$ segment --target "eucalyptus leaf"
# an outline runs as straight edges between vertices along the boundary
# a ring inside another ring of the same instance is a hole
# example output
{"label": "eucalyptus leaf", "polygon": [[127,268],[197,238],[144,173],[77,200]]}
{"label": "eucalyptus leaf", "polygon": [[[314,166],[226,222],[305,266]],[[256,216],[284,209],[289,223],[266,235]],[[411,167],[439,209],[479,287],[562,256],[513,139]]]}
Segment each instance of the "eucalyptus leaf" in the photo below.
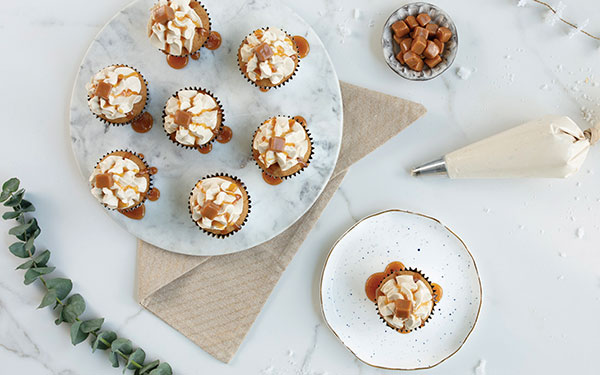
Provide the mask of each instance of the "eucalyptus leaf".
{"label": "eucalyptus leaf", "polygon": [[6,220],[14,219],[18,217],[18,216],[22,214],[22,211],[14,211],[12,212],[8,211],[10,212],[5,212],[2,216],[3,219]]}
{"label": "eucalyptus leaf", "polygon": [[111,347],[111,351],[116,352],[118,351],[125,355],[127,355],[131,354],[133,350],[133,346],[131,341],[125,338],[119,338],[112,342]]}
{"label": "eucalyptus leaf", "polygon": [[21,242],[15,242],[9,246],[9,251],[14,255],[20,258],[27,258],[30,256],[29,255],[25,249],[25,243]]}
{"label": "eucalyptus leaf", "polygon": [[3,204],[7,207],[15,207],[20,205],[22,201],[25,191],[26,190],[22,189],[17,192],[12,194]]}
{"label": "eucalyptus leaf", "polygon": [[54,320],[55,325],[59,325],[64,321],[62,317],[63,306],[62,305],[58,305],[56,312],[57,311],[58,318]]}
{"label": "eucalyptus leaf", "polygon": [[34,239],[38,237],[41,232],[41,230],[39,227],[36,219],[32,219],[25,223],[20,224],[22,225],[26,225],[30,226],[24,231],[26,232],[19,234],[15,234],[17,238],[23,241],[26,241],[32,238]]}
{"label": "eucalyptus leaf", "polygon": [[24,213],[27,212],[33,212],[35,211],[35,207],[34,206],[30,201],[23,199],[21,202],[20,207],[20,211]]}
{"label": "eucalyptus leaf", "polygon": [[82,322],[81,321],[77,321],[71,325],[70,331],[71,337],[71,341],[74,346],[82,342],[87,338],[89,334],[81,331],[81,326]]}
{"label": "eucalyptus leaf", "polygon": [[20,269],[28,269],[32,267],[34,263],[34,260],[30,259],[32,260],[29,260],[24,263],[23,263],[16,268],[17,270]]}
{"label": "eucalyptus leaf", "polygon": [[77,319],[85,310],[85,302],[82,296],[78,294],[74,294],[66,300],[65,305],[63,308],[61,315],[63,321],[70,323],[74,323]]}
{"label": "eucalyptus leaf", "polygon": [[17,236],[25,234],[27,230],[31,227],[33,220],[32,220],[28,222],[27,223],[18,225],[19,226],[14,227],[9,230],[9,234]]}
{"label": "eucalyptus leaf", "polygon": [[172,370],[169,364],[165,362],[163,362],[157,367],[148,374],[151,375],[172,375]]}
{"label": "eucalyptus leaf", "polygon": [[93,332],[99,330],[104,322],[104,318],[98,318],[100,319],[95,319],[84,321],[81,326],[81,330],[84,332],[88,333]]}
{"label": "eucalyptus leaf", "polygon": [[137,372],[136,370],[136,375],[145,375],[147,374],[154,369],[160,364],[160,361],[159,360],[155,360],[145,365],[140,369]]}
{"label": "eucalyptus leaf", "polygon": [[35,253],[34,238],[32,237],[25,242],[25,249],[27,253],[31,256]]}
{"label": "eucalyptus leaf", "polygon": [[44,296],[38,308],[43,308],[51,305],[57,302],[57,296],[56,291],[52,290],[49,290]]}
{"label": "eucalyptus leaf", "polygon": [[135,369],[142,368],[145,360],[146,356],[145,352],[140,348],[137,348],[129,357],[128,361],[124,370],[125,373],[125,369],[133,370]]}
{"label": "eucalyptus leaf", "polygon": [[12,193],[17,191],[19,187],[20,183],[19,179],[15,178],[12,178],[8,180],[2,185],[2,191],[5,192]]}
{"label": "eucalyptus leaf", "polygon": [[68,296],[72,289],[72,284],[71,280],[63,278],[55,278],[46,281],[47,288],[56,292],[56,295],[59,300],[63,300]]}
{"label": "eucalyptus leaf", "polygon": [[32,268],[28,269],[26,273],[25,272],[24,281],[25,285],[28,285],[34,282],[40,276],[51,273],[55,270],[55,267],[38,267],[36,268]]}
{"label": "eucalyptus leaf", "polygon": [[109,360],[111,363],[113,367],[118,368],[119,366],[119,362],[117,353],[113,352],[110,352],[108,355]]}
{"label": "eucalyptus leaf", "polygon": [[48,250],[44,250],[44,251],[34,258],[33,260],[38,267],[45,267],[47,264],[50,258],[51,252]]}
{"label": "eucalyptus leaf", "polygon": [[5,201],[9,198],[10,194],[8,191],[2,191],[0,194],[0,202],[4,202]]}
{"label": "eucalyptus leaf", "polygon": [[94,352],[98,349],[103,350],[104,350],[108,349],[113,341],[117,339],[117,336],[115,332],[109,331],[103,331],[98,334],[92,345],[92,348]]}

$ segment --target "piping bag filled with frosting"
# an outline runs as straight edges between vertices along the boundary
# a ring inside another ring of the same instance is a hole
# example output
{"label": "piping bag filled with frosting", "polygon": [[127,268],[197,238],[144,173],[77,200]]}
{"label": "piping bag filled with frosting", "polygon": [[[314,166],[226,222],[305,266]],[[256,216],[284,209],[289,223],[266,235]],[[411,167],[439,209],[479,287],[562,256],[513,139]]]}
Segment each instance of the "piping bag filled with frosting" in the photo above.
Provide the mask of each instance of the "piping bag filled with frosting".
{"label": "piping bag filled with frosting", "polygon": [[600,124],[583,132],[574,121],[565,116],[547,116],[538,120],[528,122],[492,136],[447,154],[442,158],[415,168],[411,171],[414,176],[429,174],[445,174],[454,179],[459,178],[566,178],[577,172],[586,159],[590,146],[600,140]]}

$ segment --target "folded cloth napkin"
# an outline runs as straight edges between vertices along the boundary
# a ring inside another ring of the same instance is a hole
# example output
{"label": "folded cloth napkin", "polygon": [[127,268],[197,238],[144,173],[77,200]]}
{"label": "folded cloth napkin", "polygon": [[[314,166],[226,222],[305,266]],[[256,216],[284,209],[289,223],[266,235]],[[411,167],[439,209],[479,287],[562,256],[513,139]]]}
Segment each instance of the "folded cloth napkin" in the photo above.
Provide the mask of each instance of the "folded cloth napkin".
{"label": "folded cloth napkin", "polygon": [[[344,113],[344,128],[341,150],[335,170],[323,193],[309,211],[287,230],[269,241],[245,251],[228,255],[209,257],[183,255],[169,252],[138,240],[137,261],[137,296],[139,303],[219,360],[229,362],[235,354],[283,272],[307,236],[341,183],[349,167],[384,143],[427,112],[422,105],[341,82]],[[230,270],[241,270],[245,271],[233,274]],[[231,291],[225,297],[222,290]]]}

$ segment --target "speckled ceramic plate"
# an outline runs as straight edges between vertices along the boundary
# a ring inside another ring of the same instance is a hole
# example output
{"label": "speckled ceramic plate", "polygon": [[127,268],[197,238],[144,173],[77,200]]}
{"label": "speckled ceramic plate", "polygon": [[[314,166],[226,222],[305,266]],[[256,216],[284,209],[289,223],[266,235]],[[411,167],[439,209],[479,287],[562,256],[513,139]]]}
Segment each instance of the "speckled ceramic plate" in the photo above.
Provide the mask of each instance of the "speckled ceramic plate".
{"label": "speckled ceramic plate", "polygon": [[[281,3],[264,0],[201,0],[211,16],[212,28],[223,36],[223,43],[217,51],[201,50],[201,57],[182,70],[174,70],[167,65],[164,54],[152,47],[146,33],[149,10],[157,0],[136,0],[112,18],[95,38],[85,56],[75,81],[70,110],[70,126],[72,147],[80,170],[86,181],[99,158],[106,153],[118,149],[125,149],[144,154],[147,162],[158,169],[153,183],[161,192],[160,200],[146,204],[146,216],[140,221],[131,220],[116,212],[107,212],[109,216],[138,238],[166,250],[193,255],[218,255],[240,251],[256,246],[276,236],[298,220],[316,201],[332,175],[341,145],[343,117],[340,87],[336,73],[323,44],[312,28],[293,11]],[[137,134],[128,126],[110,126],[98,121],[88,110],[85,85],[96,72],[110,64],[127,64],[139,70],[147,80],[151,100],[146,109],[155,118],[155,125],[147,134]],[[233,138],[227,145],[214,142],[212,151],[207,155],[178,147],[168,139],[162,125],[162,112],[167,99],[178,90],[192,85],[212,91],[224,108],[225,125],[233,129]],[[251,31],[266,26],[281,27],[292,35],[303,35],[311,45],[309,56],[301,60],[297,74],[283,87],[264,94],[247,82],[238,69],[237,53],[240,43]],[[277,186],[265,184],[251,154],[252,135],[264,120],[275,115],[303,116],[313,139],[313,157],[309,166],[300,174]],[[189,194],[197,181],[205,175],[225,173],[242,179],[253,202],[246,226],[233,235],[223,239],[212,237],[201,231],[190,218],[188,207]]]}
{"label": "speckled ceramic plate", "polygon": [[[322,275],[320,296],[324,318],[330,328],[346,347],[362,361],[371,366],[388,369],[407,370],[427,369],[439,364],[457,352],[466,341],[477,321],[482,299],[482,289],[475,261],[463,241],[453,232],[436,219],[424,215],[398,210],[389,210],[369,216],[351,227],[333,246],[325,263]],[[364,286],[367,278],[374,273],[383,271],[391,261],[400,261],[406,266],[420,269],[433,282],[440,284],[443,290],[442,300],[436,305],[434,316],[420,329],[407,334],[402,334],[388,327],[379,317],[375,304],[366,298]]]}
{"label": "speckled ceramic plate", "polygon": [[[453,63],[456,57],[458,49],[458,33],[455,24],[447,13],[440,8],[432,4],[424,2],[416,2],[407,4],[393,12],[386,22],[383,30],[382,39],[382,46],[385,60],[389,67],[400,76],[406,79],[417,81],[424,81],[432,79],[444,73]],[[391,27],[393,23],[399,20],[404,20],[408,15],[416,16],[421,13],[426,13],[430,15],[433,23],[449,28],[452,32],[452,37],[445,45],[442,55],[443,61],[431,70],[426,64],[422,72],[417,72],[400,63],[396,58],[397,53],[400,51],[400,47],[394,42]]]}

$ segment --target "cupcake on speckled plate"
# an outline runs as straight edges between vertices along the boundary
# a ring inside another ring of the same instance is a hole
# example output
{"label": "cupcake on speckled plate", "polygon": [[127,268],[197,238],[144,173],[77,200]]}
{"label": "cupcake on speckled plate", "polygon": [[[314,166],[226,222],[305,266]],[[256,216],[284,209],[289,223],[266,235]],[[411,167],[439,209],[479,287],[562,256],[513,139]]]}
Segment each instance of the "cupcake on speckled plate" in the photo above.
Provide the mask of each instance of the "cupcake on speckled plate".
{"label": "cupcake on speckled plate", "polygon": [[419,271],[415,269],[401,269],[393,272],[383,279],[376,291],[376,301],[378,313],[388,326],[396,330],[401,333],[408,333],[424,326],[433,314],[433,310],[435,306],[441,298],[441,288],[435,284],[430,283],[428,279]]}
{"label": "cupcake on speckled plate", "polygon": [[143,111],[146,105],[148,96],[146,83],[142,75],[133,68],[123,65],[113,65],[103,69],[92,77],[91,81],[86,86],[88,97],[88,105],[93,114],[107,123],[120,125],[129,123],[138,117]]}
{"label": "cupcake on speckled plate", "polygon": [[224,116],[223,110],[219,101],[213,94],[206,90],[198,88],[188,88],[179,91],[172,96],[167,102],[164,109],[163,118],[164,128],[171,141],[180,146],[190,149],[203,149],[213,142],[221,131],[223,126]]}
{"label": "cupcake on speckled plate", "polygon": [[206,10],[200,2],[192,0],[160,0],[150,10],[151,14],[147,29],[151,44],[166,54],[174,56],[186,56],[197,52],[204,44],[210,35],[211,25],[210,18]]}
{"label": "cupcake on speckled plate", "polygon": [[259,127],[254,136],[252,146],[253,156],[258,166],[267,174],[273,177],[280,178],[287,178],[300,172],[309,165],[312,154],[312,141],[303,121],[298,118],[293,118],[285,116],[276,116],[267,120]]}
{"label": "cupcake on speckled plate", "polygon": [[129,211],[141,205],[146,199],[152,184],[151,177],[148,166],[139,155],[128,151],[115,151],[104,156],[96,165],[89,179],[92,195],[108,209],[123,211]]}
{"label": "cupcake on speckled plate", "polygon": [[250,199],[245,186],[239,179],[223,174],[219,174],[206,177],[197,182],[190,195],[189,202],[189,209],[192,219],[204,232],[219,238],[224,238],[240,230],[245,223],[250,210]]}
{"label": "cupcake on speckled plate", "polygon": [[271,88],[280,87],[286,83],[294,76],[299,64],[298,49],[292,37],[280,28],[269,27],[269,28],[256,30],[246,37],[239,47],[238,54],[238,61],[239,67],[242,73],[251,83],[265,91]]}

